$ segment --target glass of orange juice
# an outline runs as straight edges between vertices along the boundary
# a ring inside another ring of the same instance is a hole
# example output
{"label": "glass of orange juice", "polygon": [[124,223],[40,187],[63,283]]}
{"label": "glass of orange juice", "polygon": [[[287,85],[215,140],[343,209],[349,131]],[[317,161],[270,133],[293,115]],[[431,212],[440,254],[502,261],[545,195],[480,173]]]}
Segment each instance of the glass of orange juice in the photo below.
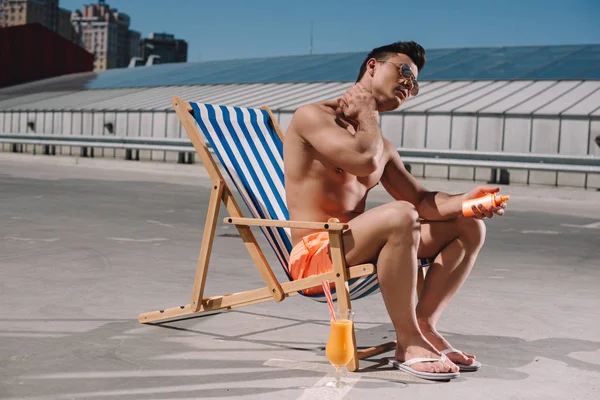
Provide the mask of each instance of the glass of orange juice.
{"label": "glass of orange juice", "polygon": [[347,385],[341,378],[342,369],[351,361],[354,355],[353,332],[353,325],[354,311],[350,310],[342,312],[338,310],[336,313],[336,320],[331,320],[330,325],[330,331],[328,341],[326,347],[326,355],[328,360],[336,368],[335,380],[328,382],[325,386],[337,388],[341,388]]}

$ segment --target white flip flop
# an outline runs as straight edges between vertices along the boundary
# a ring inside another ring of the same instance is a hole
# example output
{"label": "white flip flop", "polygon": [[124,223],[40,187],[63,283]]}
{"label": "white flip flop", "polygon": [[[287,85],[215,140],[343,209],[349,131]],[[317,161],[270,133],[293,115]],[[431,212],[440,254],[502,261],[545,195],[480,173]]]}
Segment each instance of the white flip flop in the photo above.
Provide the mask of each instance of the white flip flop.
{"label": "white flip flop", "polygon": [[[481,362],[477,361],[478,360],[473,360],[472,364],[465,364],[453,361],[459,368],[460,372],[474,372],[480,369],[482,365]],[[452,347],[451,347],[441,351],[442,355],[446,356],[451,353],[456,353],[464,355],[465,354],[461,351]]]}
{"label": "white flip flop", "polygon": [[389,364],[395,368],[420,378],[425,379],[439,381],[447,381],[456,378],[460,376],[459,372],[436,373],[430,372],[426,372],[418,371],[412,368],[411,369],[411,365],[421,362],[434,362],[443,361],[448,358],[444,355],[440,358],[413,358],[408,360],[404,362],[399,361],[392,358],[389,359]]}

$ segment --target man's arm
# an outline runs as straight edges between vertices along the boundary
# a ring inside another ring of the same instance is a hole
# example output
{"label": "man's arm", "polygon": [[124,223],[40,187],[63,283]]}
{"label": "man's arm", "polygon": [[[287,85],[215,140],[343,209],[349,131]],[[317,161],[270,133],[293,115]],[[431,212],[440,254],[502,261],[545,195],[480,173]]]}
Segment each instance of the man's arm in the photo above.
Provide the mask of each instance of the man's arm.
{"label": "man's arm", "polygon": [[379,125],[379,117],[374,100],[370,94],[360,87],[354,86],[347,91],[339,102],[342,110],[346,116],[358,122],[358,127],[354,135],[336,123],[331,116],[316,105],[303,106],[296,111],[292,123],[298,135],[331,163],[356,176],[366,176],[376,171],[382,159],[384,146],[383,139]]}
{"label": "man's arm", "polygon": [[[407,171],[397,151],[390,142],[386,140],[386,149],[390,154],[389,160],[384,170],[381,183],[394,199],[407,201],[414,205],[420,217],[430,221],[441,221],[455,218],[462,215],[462,203],[466,200],[476,198],[486,194],[498,192],[499,188],[480,186],[467,193],[459,194],[449,194],[442,192],[427,190]],[[474,212],[477,219],[490,218],[495,214],[502,215],[504,211],[504,205],[487,209],[480,205]]]}

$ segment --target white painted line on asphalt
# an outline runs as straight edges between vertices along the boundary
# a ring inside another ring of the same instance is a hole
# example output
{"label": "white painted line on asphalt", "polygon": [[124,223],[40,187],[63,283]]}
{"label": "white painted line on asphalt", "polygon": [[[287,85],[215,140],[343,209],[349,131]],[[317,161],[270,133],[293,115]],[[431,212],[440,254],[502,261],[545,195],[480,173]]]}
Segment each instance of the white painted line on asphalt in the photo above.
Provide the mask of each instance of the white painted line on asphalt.
{"label": "white painted line on asphalt", "polygon": [[493,269],[493,271],[500,272],[508,272],[511,270],[509,269],[499,268],[497,269]]}
{"label": "white painted line on asphalt", "polygon": [[52,242],[60,240],[60,238],[39,239],[31,238],[27,238],[12,236],[5,236],[4,239],[8,240],[27,241],[33,241],[33,242],[37,241],[48,242]]}
{"label": "white painted line on asphalt", "polygon": [[166,227],[175,228],[173,225],[162,223],[158,221],[150,220],[148,220],[145,222],[152,223],[162,226]]}
{"label": "white painted line on asphalt", "polygon": [[107,237],[104,239],[110,240],[126,242],[152,242],[163,241],[167,241],[170,239],[166,238],[153,238],[141,239],[125,238],[111,237]]}
{"label": "white painted line on asphalt", "polygon": [[560,234],[560,232],[559,231],[545,230],[524,230],[520,232],[524,234],[532,234],[530,233],[539,234]]}
{"label": "white painted line on asphalt", "polygon": [[584,225],[568,224],[561,224],[561,226],[570,227],[582,228],[591,229],[600,229],[600,221],[599,221],[597,222],[596,222]]}

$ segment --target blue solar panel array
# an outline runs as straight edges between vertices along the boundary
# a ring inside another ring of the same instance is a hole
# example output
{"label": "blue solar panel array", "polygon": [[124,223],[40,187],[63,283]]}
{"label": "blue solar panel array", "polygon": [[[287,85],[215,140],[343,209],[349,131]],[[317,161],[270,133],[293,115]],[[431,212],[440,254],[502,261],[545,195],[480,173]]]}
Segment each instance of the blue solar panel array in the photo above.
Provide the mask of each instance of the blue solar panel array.
{"label": "blue solar panel array", "polygon": [[[255,83],[354,81],[366,53],[356,53],[307,55],[171,64],[111,70],[97,74],[90,74],[90,79],[85,86],[90,89],[181,85]],[[430,81],[441,80],[548,80],[577,79],[600,80],[600,44],[583,45],[503,47],[443,49],[427,50],[427,63],[418,80]]]}

